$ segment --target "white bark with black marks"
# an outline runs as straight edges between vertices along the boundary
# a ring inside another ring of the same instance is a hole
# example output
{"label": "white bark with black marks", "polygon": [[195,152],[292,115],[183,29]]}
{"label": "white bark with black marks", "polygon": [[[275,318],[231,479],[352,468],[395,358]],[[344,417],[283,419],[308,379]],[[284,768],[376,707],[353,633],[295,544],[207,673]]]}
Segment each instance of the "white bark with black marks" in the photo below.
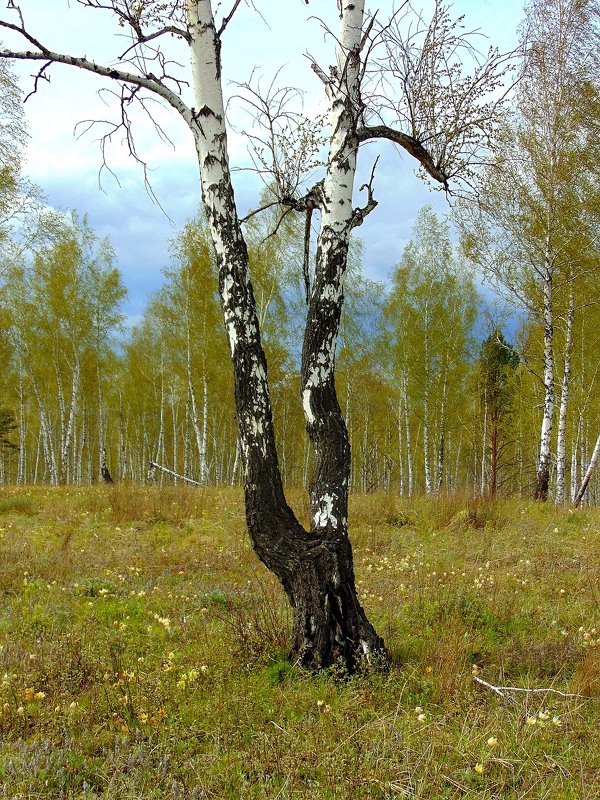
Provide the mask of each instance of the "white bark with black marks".
{"label": "white bark with black marks", "polygon": [[557,464],[555,499],[557,503],[564,503],[566,494],[566,441],[567,415],[571,376],[571,365],[573,345],[573,329],[575,313],[575,304],[574,289],[571,283],[569,291],[569,304],[567,312],[566,338],[565,343],[563,379],[562,380],[558,423],[556,456]]}
{"label": "white bark with black marks", "polygon": [[535,499],[543,501],[547,501],[550,477],[551,442],[554,414],[555,392],[554,363],[554,340],[553,279],[554,267],[550,253],[550,244],[548,240],[546,250],[543,280],[543,316],[544,338],[543,365],[544,396],[543,411],[540,438],[540,447],[536,480]]}

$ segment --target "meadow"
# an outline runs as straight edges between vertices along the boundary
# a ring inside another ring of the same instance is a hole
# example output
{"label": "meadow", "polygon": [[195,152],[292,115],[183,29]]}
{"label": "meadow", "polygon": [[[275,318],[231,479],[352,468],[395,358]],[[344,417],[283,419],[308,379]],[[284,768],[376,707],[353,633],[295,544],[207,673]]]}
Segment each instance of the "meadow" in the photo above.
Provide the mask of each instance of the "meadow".
{"label": "meadow", "polygon": [[[352,497],[350,530],[355,550],[356,576],[364,606],[392,652],[393,666],[388,674],[304,674],[285,659],[291,618],[280,588],[254,556],[246,535],[240,490],[116,487],[82,488],[2,488],[0,502],[0,798],[233,798],[243,800],[453,798],[563,800],[600,798],[600,510],[563,508],[516,501],[483,502],[459,497],[404,499],[381,495]],[[297,511],[306,517],[306,502],[300,492],[291,497]],[[494,691],[491,686],[542,689],[530,692]]]}

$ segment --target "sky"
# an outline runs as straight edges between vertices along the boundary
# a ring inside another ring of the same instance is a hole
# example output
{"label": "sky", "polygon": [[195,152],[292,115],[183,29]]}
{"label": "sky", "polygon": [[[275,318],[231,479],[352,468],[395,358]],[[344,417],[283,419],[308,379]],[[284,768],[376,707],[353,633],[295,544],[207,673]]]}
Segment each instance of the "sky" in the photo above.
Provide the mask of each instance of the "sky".
{"label": "sky", "polygon": [[[42,189],[50,207],[86,214],[97,234],[110,239],[129,294],[125,311],[130,324],[139,320],[150,296],[163,282],[162,268],[169,265],[169,241],[198,210],[200,201],[198,169],[190,132],[174,111],[157,109],[158,116],[173,145],[162,142],[145,118],[135,118],[136,147],[148,164],[150,183],[159,204],[145,191],[143,170],[129,156],[126,145],[117,137],[106,153],[113,174],[104,169],[99,176],[102,160],[98,143],[101,127],[96,126],[86,133],[82,121],[110,119],[116,107],[104,80],[74,68],[55,64],[50,71],[50,82],[43,81],[25,104],[30,136],[25,173]],[[308,53],[324,67],[332,63],[334,43],[322,24],[336,30],[335,0],[254,0],[254,9],[245,0],[224,33],[223,50],[224,92],[232,98],[236,93],[235,83],[247,80],[252,71],[268,82],[281,67],[280,83],[302,88],[306,113],[314,113],[322,103],[321,84],[310,68]],[[416,177],[415,161],[386,144],[364,148],[359,157],[357,187],[367,180],[376,154],[381,153],[374,184],[378,205],[357,233],[364,242],[364,271],[369,278],[385,281],[400,257],[420,208],[427,203],[442,215],[450,209],[444,194],[432,191]],[[110,13],[84,8],[74,0],[18,0],[26,23],[35,36],[53,51],[82,55],[108,65],[127,45]],[[482,31],[481,50],[494,45],[505,51],[516,46],[516,28],[522,16],[522,0],[456,0],[452,7],[453,16],[464,15],[466,28]],[[238,207],[241,215],[258,205],[262,182],[248,169],[250,162],[242,129],[247,124],[234,97],[229,104],[231,124],[229,150]],[[23,62],[14,65],[25,93],[33,87],[34,64]],[[168,55],[180,63],[183,76],[187,75],[187,50],[175,47]],[[378,19],[385,19],[393,8],[391,0],[366,5],[378,9]],[[27,49],[4,29],[1,33],[4,46]],[[16,22],[15,11],[1,9],[0,18]],[[232,1],[217,7],[217,20],[229,11]],[[426,10],[428,0],[420,4]]]}

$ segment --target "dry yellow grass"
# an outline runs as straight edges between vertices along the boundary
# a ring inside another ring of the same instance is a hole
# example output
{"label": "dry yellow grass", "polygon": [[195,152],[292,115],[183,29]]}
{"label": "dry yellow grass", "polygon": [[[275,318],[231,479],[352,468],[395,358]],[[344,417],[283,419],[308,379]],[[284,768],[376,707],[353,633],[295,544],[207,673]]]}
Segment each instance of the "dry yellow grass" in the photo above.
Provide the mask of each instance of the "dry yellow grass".
{"label": "dry yellow grass", "polygon": [[[481,503],[459,498],[402,500],[387,496],[353,497],[351,533],[355,547],[356,574],[364,604],[391,649],[395,664],[388,675],[303,675],[284,660],[290,620],[281,589],[257,561],[246,540],[241,494],[235,490],[118,487],[77,489],[3,488],[0,505],[0,782],[5,797],[108,798],[288,798],[494,798],[550,800],[600,798],[600,702],[548,694],[515,694],[513,703],[474,682],[473,672],[494,685],[546,687],[600,697],[600,511],[576,511],[518,502]],[[299,511],[306,507],[301,493],[291,493]]]}

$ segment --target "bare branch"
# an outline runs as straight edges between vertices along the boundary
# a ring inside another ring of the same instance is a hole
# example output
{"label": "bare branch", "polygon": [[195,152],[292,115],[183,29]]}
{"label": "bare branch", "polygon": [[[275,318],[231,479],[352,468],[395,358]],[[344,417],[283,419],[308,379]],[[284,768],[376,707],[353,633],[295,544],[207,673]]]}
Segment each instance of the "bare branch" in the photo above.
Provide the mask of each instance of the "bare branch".
{"label": "bare branch", "polygon": [[364,184],[360,187],[360,192],[366,189],[368,194],[367,203],[364,207],[355,209],[353,213],[352,223],[351,224],[353,228],[361,225],[368,214],[375,209],[378,204],[373,195],[373,183],[376,167],[379,159],[378,155],[372,167],[370,178],[368,183]]}
{"label": "bare branch", "polygon": [[236,0],[229,14],[224,17],[220,27],[217,33],[217,37],[221,37],[227,26],[233,17],[242,1],[243,0]]}
{"label": "bare branch", "polygon": [[53,63],[51,61],[47,61],[38,71],[34,78],[34,87],[24,98],[22,103],[26,103],[28,99],[32,96],[37,93],[38,88],[38,84],[40,80],[45,80],[46,82],[50,82],[50,77],[45,74],[46,69]]}
{"label": "bare branch", "polygon": [[150,477],[156,469],[160,470],[165,473],[170,475],[177,479],[179,479],[196,486],[202,486],[204,485],[200,482],[192,479],[178,473],[170,469],[156,463],[152,461],[149,461],[148,476]]}
{"label": "bare branch", "polygon": [[191,38],[187,32],[174,26],[168,26],[151,34],[142,36],[135,41],[123,52],[119,58],[120,60],[124,60],[128,53],[138,47],[167,34],[175,35],[183,39],[189,43]]}
{"label": "bare branch", "polygon": [[276,200],[261,206],[258,208],[250,212],[239,220],[242,225],[259,213],[272,207],[279,204],[280,201]]}
{"label": "bare branch", "polygon": [[448,191],[448,178],[444,172],[435,164],[431,155],[427,150],[417,139],[385,125],[378,125],[376,126],[366,126],[358,129],[357,134],[360,142],[364,142],[375,139],[386,139],[393,142],[401,147],[416,159],[431,177],[438,182]]}

